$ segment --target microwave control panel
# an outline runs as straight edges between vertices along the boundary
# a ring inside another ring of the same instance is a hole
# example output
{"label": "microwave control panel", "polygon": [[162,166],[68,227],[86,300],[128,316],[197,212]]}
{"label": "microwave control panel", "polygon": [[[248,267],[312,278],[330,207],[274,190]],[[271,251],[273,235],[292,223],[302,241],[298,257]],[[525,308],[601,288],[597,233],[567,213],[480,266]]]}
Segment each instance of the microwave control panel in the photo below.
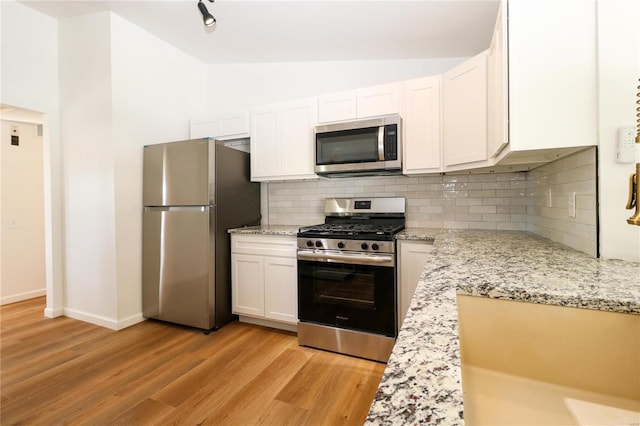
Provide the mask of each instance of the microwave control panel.
{"label": "microwave control panel", "polygon": [[397,144],[399,143],[399,139],[397,133],[397,124],[391,124],[389,125],[385,125],[384,132],[384,151],[385,161],[394,160],[398,160]]}

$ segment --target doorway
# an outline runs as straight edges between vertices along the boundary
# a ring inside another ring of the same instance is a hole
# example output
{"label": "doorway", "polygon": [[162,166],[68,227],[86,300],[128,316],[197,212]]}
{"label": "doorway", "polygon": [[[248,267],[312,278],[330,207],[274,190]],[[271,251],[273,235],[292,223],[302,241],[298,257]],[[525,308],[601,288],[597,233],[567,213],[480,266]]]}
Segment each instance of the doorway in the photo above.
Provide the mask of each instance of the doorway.
{"label": "doorway", "polygon": [[0,149],[0,300],[2,305],[45,295],[47,286],[45,234],[45,220],[43,114],[6,106],[2,106]]}

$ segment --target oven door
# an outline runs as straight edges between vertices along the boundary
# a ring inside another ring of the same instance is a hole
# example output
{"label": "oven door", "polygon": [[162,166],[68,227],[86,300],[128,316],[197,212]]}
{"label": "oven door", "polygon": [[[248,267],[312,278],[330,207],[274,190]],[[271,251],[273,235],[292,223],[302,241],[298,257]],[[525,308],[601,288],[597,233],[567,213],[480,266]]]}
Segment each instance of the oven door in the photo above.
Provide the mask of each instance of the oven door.
{"label": "oven door", "polygon": [[378,266],[384,263],[375,261],[370,264],[344,263],[345,255],[340,255],[341,261],[313,260],[304,260],[304,253],[298,252],[298,312],[300,321],[384,335],[390,337],[397,337],[396,317],[396,287],[394,262],[391,258],[391,266]]}

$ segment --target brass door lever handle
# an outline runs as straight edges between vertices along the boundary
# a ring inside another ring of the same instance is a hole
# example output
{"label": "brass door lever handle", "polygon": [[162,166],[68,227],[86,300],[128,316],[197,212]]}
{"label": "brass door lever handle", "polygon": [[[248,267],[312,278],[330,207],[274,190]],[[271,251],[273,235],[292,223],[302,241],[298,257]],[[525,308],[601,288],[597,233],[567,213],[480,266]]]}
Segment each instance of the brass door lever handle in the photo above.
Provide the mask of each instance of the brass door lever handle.
{"label": "brass door lever handle", "polygon": [[631,209],[635,207],[637,202],[636,197],[636,184],[637,186],[636,179],[637,175],[636,174],[632,174],[629,179],[629,187],[628,200],[626,205],[626,209]]}

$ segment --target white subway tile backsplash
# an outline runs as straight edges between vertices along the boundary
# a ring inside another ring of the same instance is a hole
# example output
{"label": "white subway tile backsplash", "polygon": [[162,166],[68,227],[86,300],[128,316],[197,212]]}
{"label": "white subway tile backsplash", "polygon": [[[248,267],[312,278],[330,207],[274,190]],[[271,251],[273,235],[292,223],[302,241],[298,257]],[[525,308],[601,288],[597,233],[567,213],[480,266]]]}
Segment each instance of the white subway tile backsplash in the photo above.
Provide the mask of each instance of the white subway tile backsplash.
{"label": "white subway tile backsplash", "polygon": [[[466,174],[457,175],[401,176],[310,180],[298,182],[276,182],[267,184],[268,208],[267,221],[273,225],[309,225],[324,221],[324,199],[332,197],[389,197],[402,196],[407,199],[407,227],[446,227],[463,229],[527,230],[595,256],[597,240],[596,229],[596,185],[595,148],[591,148],[527,172]],[[568,197],[571,192],[576,192],[576,218],[568,217]],[[552,208],[547,207],[547,189],[552,191]]]}
{"label": "white subway tile backsplash", "polygon": [[498,209],[498,207],[494,205],[488,205],[486,206],[470,206],[469,208],[469,212],[472,213],[495,213],[500,212],[496,209]]}
{"label": "white subway tile backsplash", "polygon": [[[595,257],[597,253],[597,230],[596,226],[597,210],[596,194],[597,174],[595,162],[596,156],[596,148],[590,148],[535,169],[527,173],[528,189],[526,193],[527,207],[527,230],[589,254]],[[571,192],[576,192],[576,218],[570,217],[568,205],[569,196]],[[551,207],[547,206],[548,200],[547,193],[551,190]]]}

